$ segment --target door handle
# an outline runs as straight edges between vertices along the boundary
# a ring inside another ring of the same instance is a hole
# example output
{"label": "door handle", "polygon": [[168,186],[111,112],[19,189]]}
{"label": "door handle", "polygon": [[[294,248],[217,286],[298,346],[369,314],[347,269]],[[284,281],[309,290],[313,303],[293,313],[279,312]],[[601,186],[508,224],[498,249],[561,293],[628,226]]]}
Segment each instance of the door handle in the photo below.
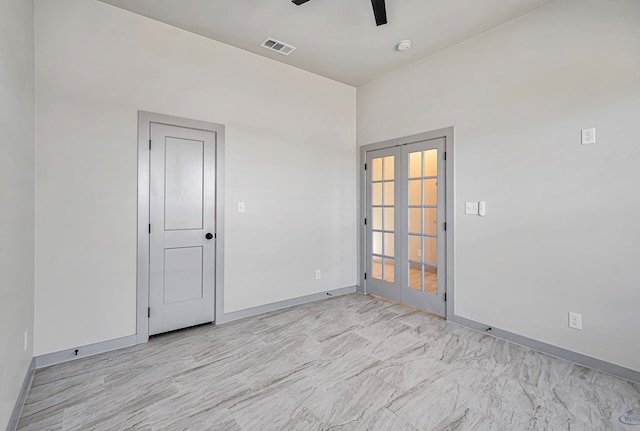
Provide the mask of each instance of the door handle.
{"label": "door handle", "polygon": [[207,233],[205,236],[206,239],[209,240],[213,239],[213,237],[214,237],[212,233]]}

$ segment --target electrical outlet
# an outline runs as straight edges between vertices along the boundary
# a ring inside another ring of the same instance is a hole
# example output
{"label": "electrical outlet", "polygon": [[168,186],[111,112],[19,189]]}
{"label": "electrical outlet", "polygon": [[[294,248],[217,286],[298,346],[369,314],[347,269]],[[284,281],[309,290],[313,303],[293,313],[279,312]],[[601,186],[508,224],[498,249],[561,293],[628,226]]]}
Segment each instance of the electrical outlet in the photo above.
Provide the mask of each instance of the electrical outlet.
{"label": "electrical outlet", "polygon": [[417,250],[417,255],[418,257],[422,257],[422,250],[420,249]]}
{"label": "electrical outlet", "polygon": [[315,274],[316,280],[320,280],[321,278],[321,270],[317,269]]}
{"label": "electrical outlet", "polygon": [[28,348],[28,331],[28,327],[24,332],[24,350],[26,351]]}
{"label": "electrical outlet", "polygon": [[582,315],[578,313],[570,312],[569,313],[569,327],[575,329],[582,330]]}
{"label": "electrical outlet", "polygon": [[597,143],[596,142],[595,133],[595,128],[592,128],[588,129],[582,129],[581,131],[582,141],[582,145],[593,144]]}

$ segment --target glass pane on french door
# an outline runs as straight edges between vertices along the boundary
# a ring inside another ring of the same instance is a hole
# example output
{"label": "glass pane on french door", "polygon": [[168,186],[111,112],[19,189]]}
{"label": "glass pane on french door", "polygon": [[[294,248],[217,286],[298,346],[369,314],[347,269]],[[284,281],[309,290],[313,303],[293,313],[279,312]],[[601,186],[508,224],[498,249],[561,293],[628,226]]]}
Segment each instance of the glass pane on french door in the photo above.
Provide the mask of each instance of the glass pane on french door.
{"label": "glass pane on french door", "polygon": [[425,292],[438,294],[437,279],[438,270],[437,259],[437,211],[438,207],[437,196],[437,158],[438,148],[424,151],[418,150],[409,153],[409,184],[415,184],[414,188],[409,186],[409,231],[408,235],[409,253],[408,265],[409,277],[409,287]]}

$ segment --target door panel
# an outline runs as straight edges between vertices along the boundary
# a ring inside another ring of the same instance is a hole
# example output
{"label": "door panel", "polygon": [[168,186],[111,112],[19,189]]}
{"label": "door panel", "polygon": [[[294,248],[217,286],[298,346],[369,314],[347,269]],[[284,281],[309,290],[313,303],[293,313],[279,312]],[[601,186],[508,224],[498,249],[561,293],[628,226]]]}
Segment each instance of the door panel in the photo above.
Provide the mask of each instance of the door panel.
{"label": "door panel", "polygon": [[[149,301],[150,308],[149,327],[150,335],[214,321],[215,298],[215,165],[216,133],[152,123],[151,128],[152,149],[150,153],[150,278]],[[207,233],[212,233],[211,239],[206,238]]]}
{"label": "door panel", "polygon": [[445,142],[444,138],[440,138],[402,146],[403,174],[402,180],[406,186],[403,198],[403,208],[408,215],[408,228],[405,235],[407,252],[404,265],[409,282],[407,287],[403,286],[403,299],[406,304],[444,317],[446,310],[444,298],[445,288],[444,269],[446,256],[444,252],[445,240],[444,220],[446,219],[445,206],[445,165],[444,156]]}
{"label": "door panel", "polygon": [[367,152],[366,188],[367,192],[366,208],[368,224],[366,229],[367,241],[367,273],[372,275],[366,281],[367,291],[409,305],[440,315],[445,316],[445,288],[444,269],[446,264],[444,222],[446,218],[445,207],[445,164],[444,159],[445,139],[442,138]]}
{"label": "door panel", "polygon": [[203,247],[184,247],[180,248],[165,249],[164,270],[164,304],[171,304],[179,302],[200,299],[202,298],[203,290],[203,282],[202,278],[203,270]]}
{"label": "door panel", "polygon": [[202,141],[196,141],[166,137],[165,149],[165,230],[202,229],[203,215],[203,197],[204,187],[203,154],[204,149]]}
{"label": "door panel", "polygon": [[398,208],[396,204],[397,196],[400,196],[400,183],[395,176],[399,169],[400,160],[396,152],[396,148],[367,153],[367,164],[371,167],[367,172],[367,194],[368,198],[367,209],[367,219],[371,221],[367,227],[368,248],[367,271],[371,276],[367,283],[369,292],[398,301],[402,297],[396,269],[397,255],[396,241],[398,233]]}

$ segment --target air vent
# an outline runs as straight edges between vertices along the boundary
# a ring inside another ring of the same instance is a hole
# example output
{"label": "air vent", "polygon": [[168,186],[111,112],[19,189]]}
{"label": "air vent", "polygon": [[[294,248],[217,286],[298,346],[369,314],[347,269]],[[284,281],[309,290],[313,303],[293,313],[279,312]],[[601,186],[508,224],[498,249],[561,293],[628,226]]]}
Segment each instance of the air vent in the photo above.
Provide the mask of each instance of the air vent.
{"label": "air vent", "polygon": [[296,48],[292,46],[274,39],[268,37],[261,45],[261,46],[270,50],[275,51],[284,55],[288,55],[292,53]]}

